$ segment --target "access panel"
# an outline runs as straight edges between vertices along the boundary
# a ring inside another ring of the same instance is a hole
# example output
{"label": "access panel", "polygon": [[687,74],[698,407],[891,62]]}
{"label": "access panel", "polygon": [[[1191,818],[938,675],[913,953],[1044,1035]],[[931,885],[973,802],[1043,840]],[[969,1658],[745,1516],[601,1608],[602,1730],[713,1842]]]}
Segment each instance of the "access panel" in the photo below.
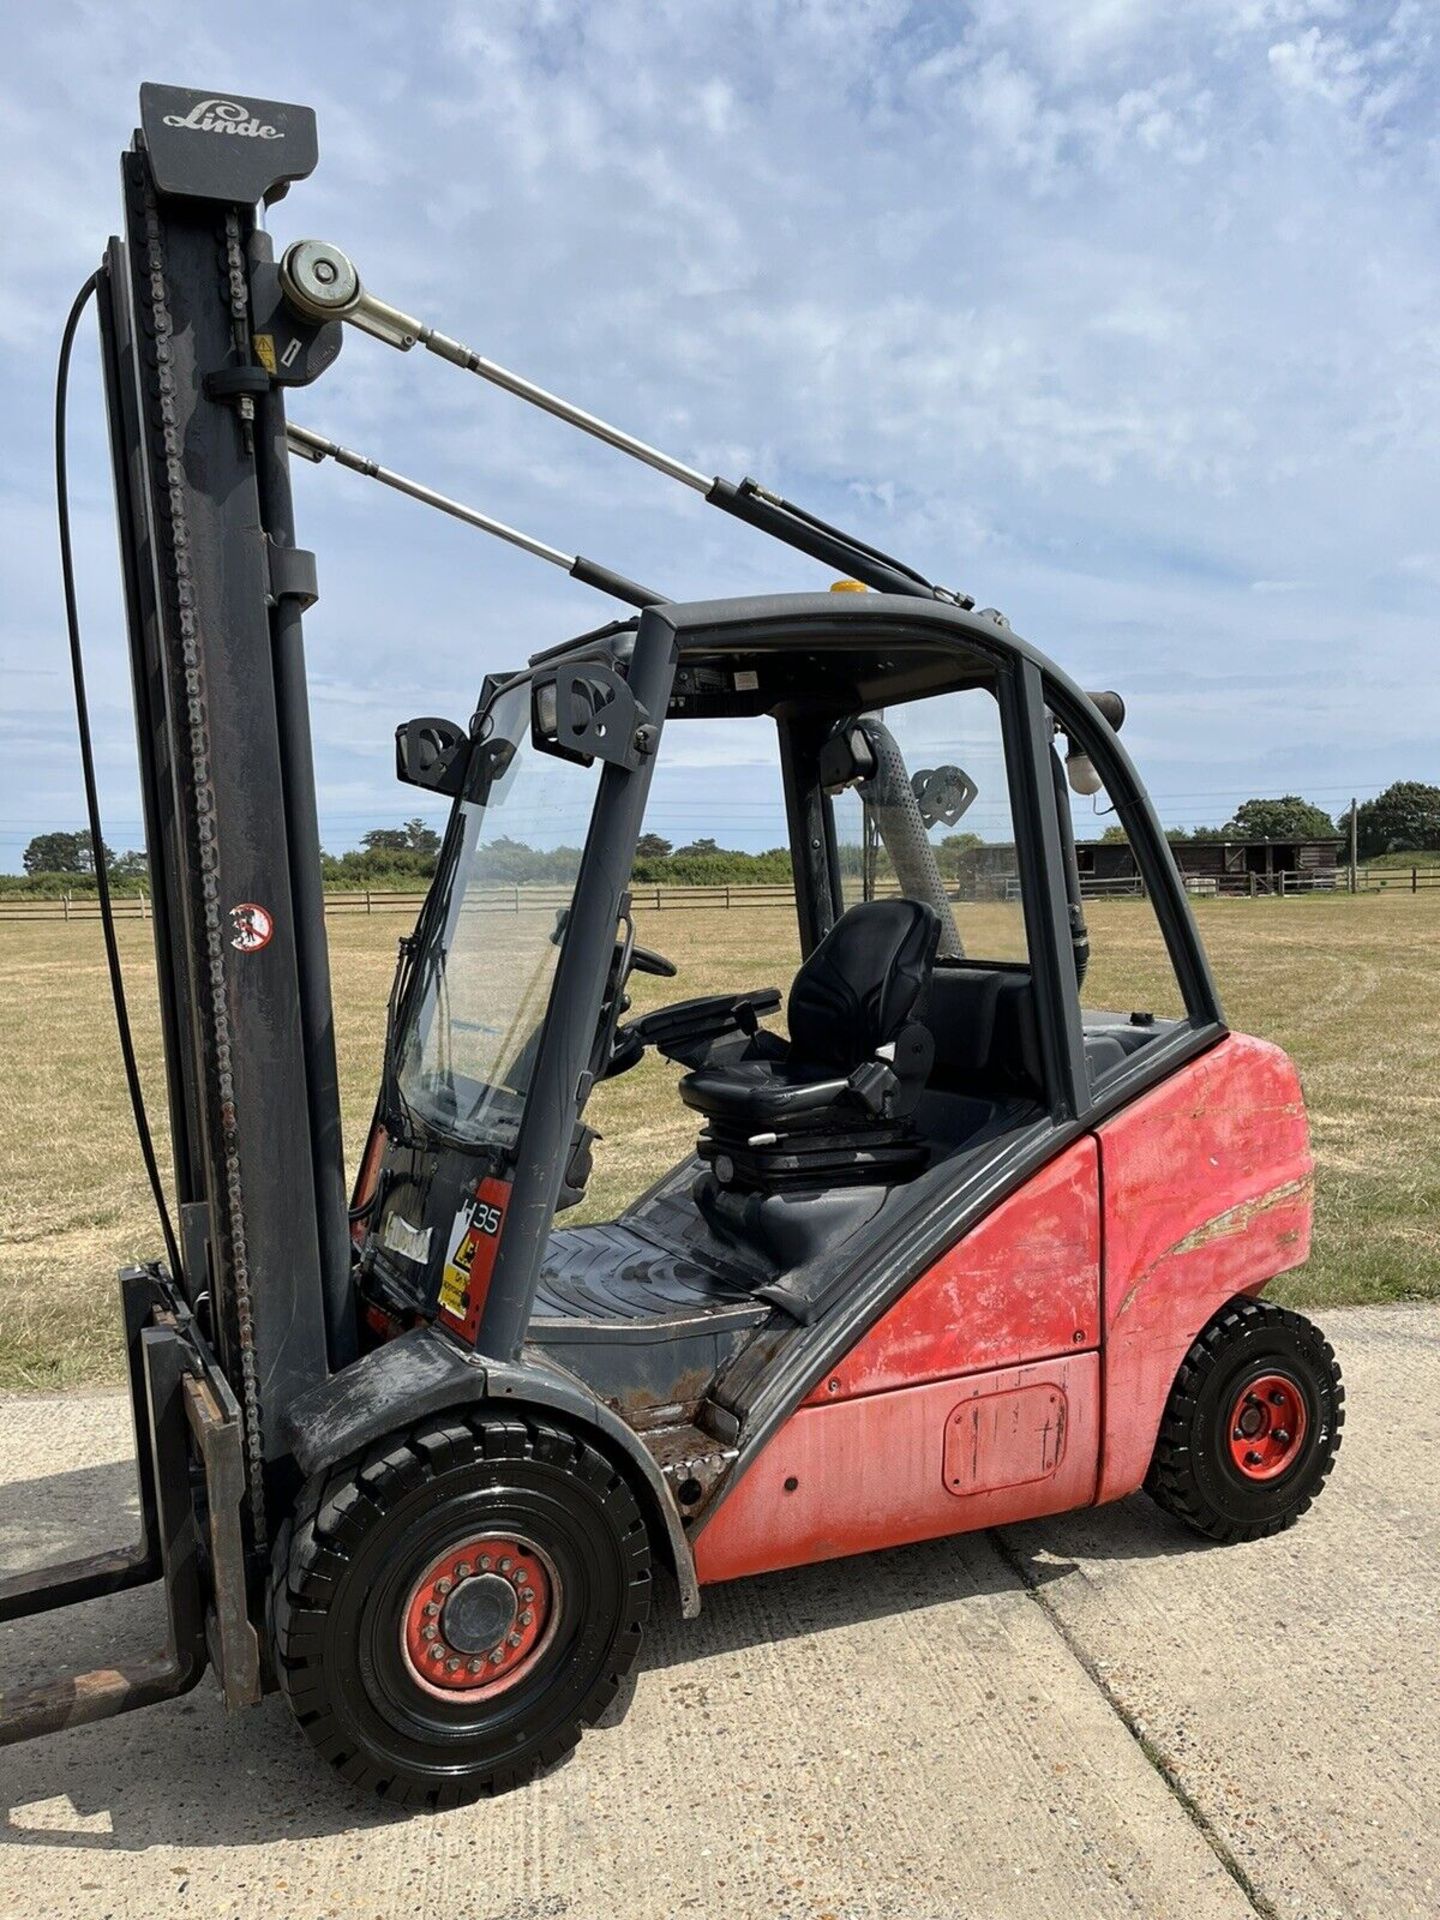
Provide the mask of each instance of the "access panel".
{"label": "access panel", "polygon": [[707,1583],[1003,1524],[1083,1506],[1093,1498],[1098,1456],[1098,1357],[1092,1352],[801,1408],[772,1440],[696,1540],[698,1578]]}

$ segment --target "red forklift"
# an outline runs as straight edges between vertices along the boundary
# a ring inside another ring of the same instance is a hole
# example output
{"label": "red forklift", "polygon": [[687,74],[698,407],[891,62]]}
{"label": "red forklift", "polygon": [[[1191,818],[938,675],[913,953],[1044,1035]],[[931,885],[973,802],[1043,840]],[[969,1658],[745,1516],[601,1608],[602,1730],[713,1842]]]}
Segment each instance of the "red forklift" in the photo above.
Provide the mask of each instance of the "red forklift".
{"label": "red forklift", "polygon": [[[694,1618],[708,1584],[1149,1493],[1175,1519],[1224,1544],[1290,1527],[1322,1488],[1339,1444],[1344,1398],[1332,1349],[1306,1320],[1259,1297],[1309,1252],[1313,1169],[1297,1072],[1278,1048],[1228,1030],[1168,844],[1119,737],[1120,699],[1084,692],[1002,618],[756,484],[706,476],[369,294],[343,251],[302,240],[277,257],[258,214],[317,164],[315,116],[301,107],[147,84],[123,169],[124,223],[66,325],[56,426],[62,543],[93,832],[99,845],[64,497],[64,378],[87,299],[98,313],[120,529],[163,1028],[174,1209],[146,1125],[107,916],[122,1041],[165,1254],[119,1275],[143,1516],[137,1545],[4,1582],[0,1619],[162,1582],[170,1639],[154,1661],[44,1682],[0,1705],[0,1740],[43,1734],[185,1692],[210,1665],[231,1708],[280,1688],[308,1738],[346,1779],[406,1806],[440,1808],[530,1780],[606,1709],[640,1650],[658,1566]],[[421,717],[397,729],[398,777],[452,804],[434,881],[394,977],[373,1123],[352,1190],[345,1184],[301,625],[318,577],[294,530],[289,452],[344,465],[555,563],[629,611],[486,682],[468,722]],[[287,422],[287,396],[333,364],[347,327],[404,352],[419,346],[608,443],[864,589],[678,603]],[[630,977],[678,972],[636,939],[630,875],[656,771],[691,722],[767,731],[780,767],[802,961],[793,978],[631,1012]],[[1104,791],[1133,848],[1175,991],[1175,1010],[1087,1006],[1089,945],[1068,794]],[[696,1147],[611,1221],[566,1224],[592,1173],[591,1092],[653,1052],[675,1064]],[[498,848],[542,855],[546,882],[492,912]],[[985,823],[966,868],[943,843],[961,819]]]}

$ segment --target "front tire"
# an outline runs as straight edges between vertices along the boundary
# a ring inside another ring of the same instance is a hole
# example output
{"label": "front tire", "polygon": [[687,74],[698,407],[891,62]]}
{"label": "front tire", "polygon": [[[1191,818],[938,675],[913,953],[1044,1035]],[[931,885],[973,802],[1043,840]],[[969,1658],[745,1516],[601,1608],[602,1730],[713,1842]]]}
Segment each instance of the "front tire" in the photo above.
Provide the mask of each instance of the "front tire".
{"label": "front tire", "polygon": [[624,1475],[589,1442],[549,1422],[466,1412],[395,1435],[308,1483],[276,1545],[272,1581],[271,1638],[279,1681],[306,1736],[347,1780],[401,1804],[440,1808],[522,1784],[563,1756],[609,1704],[638,1654],[650,1607],[650,1553],[646,1526]]}
{"label": "front tire", "polygon": [[1180,1367],[1164,1413],[1145,1489],[1165,1511],[1208,1538],[1227,1543],[1258,1539],[1291,1528],[1318,1495],[1335,1461],[1344,1420],[1344,1391],[1334,1351],[1324,1337],[1304,1316],[1262,1301],[1238,1299],[1222,1309],[1200,1334]]}

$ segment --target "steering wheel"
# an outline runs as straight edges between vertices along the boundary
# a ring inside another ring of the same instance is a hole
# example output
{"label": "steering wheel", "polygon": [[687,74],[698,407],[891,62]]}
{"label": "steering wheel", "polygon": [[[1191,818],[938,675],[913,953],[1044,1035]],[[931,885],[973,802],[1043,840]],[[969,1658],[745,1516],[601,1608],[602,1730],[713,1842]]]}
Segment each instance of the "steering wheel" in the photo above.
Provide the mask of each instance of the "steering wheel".
{"label": "steering wheel", "polygon": [[627,913],[624,934],[614,947],[597,1037],[593,1069],[597,1079],[613,1078],[637,1064],[643,1055],[643,1044],[634,1033],[621,1028],[619,1022],[631,1003],[625,989],[630,974],[635,971],[663,978],[674,978],[679,968],[665,956],[635,943],[633,923]]}
{"label": "steering wheel", "polygon": [[635,944],[630,953],[630,970],[661,978],[675,978],[680,970],[673,961],[655,951]]}

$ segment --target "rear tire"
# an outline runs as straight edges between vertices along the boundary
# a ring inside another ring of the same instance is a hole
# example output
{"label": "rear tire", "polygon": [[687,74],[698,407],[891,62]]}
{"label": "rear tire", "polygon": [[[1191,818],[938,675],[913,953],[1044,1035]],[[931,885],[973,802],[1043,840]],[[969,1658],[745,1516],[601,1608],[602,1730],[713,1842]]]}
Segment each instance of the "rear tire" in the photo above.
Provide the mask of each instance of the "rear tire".
{"label": "rear tire", "polygon": [[1344,1390],[1334,1352],[1322,1334],[1300,1314],[1260,1301],[1239,1298],[1222,1309],[1200,1334],[1181,1365],[1165,1409],[1145,1489],[1163,1509],[1199,1533],[1223,1543],[1254,1540],[1292,1527],[1317,1496],[1335,1461],[1344,1420]]}
{"label": "rear tire", "polygon": [[271,1629],[276,1671],[302,1730],[345,1779],[396,1803],[440,1809],[523,1784],[567,1753],[609,1704],[638,1655],[651,1601],[650,1551],[646,1527],[626,1478],[587,1440],[548,1422],[469,1412],[420,1424],[308,1481],[275,1547],[271,1588]]}

